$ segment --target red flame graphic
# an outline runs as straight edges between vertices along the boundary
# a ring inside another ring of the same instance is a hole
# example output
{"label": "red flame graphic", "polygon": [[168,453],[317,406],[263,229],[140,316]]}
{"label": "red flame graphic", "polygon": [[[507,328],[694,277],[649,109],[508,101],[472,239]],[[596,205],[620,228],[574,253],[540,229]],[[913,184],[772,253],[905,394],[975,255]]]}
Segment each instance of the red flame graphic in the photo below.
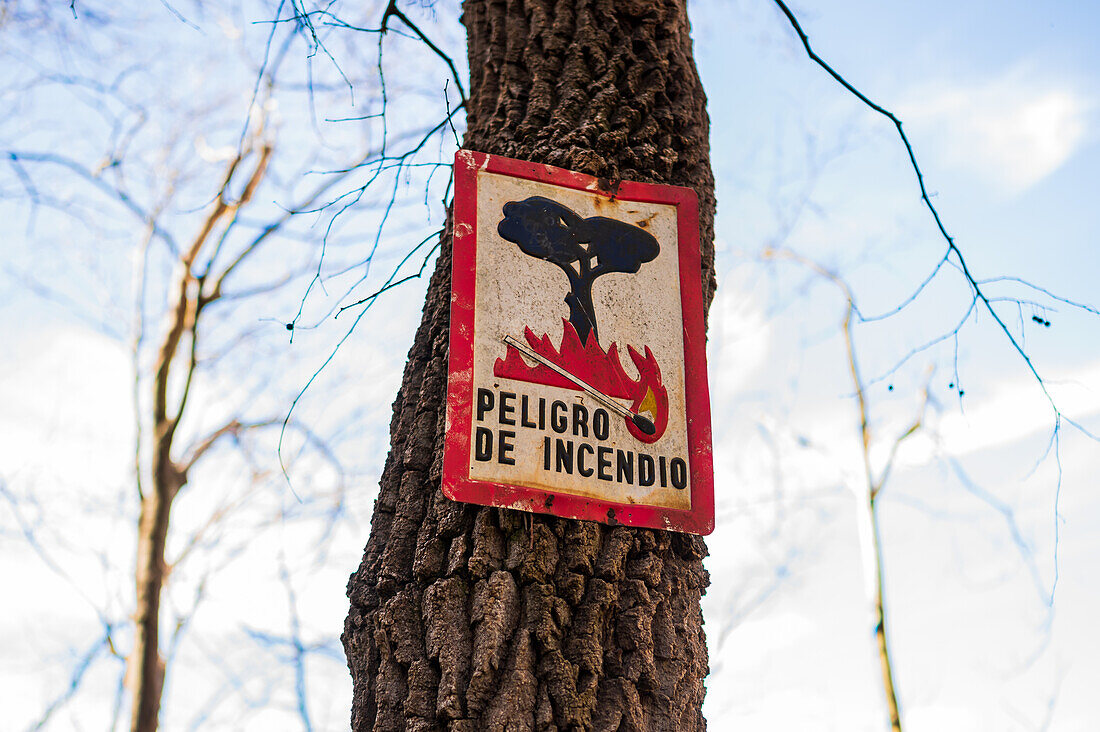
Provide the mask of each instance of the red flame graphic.
{"label": "red flame graphic", "polygon": [[[640,375],[637,380],[631,379],[621,365],[617,344],[612,342],[605,352],[595,338],[590,336],[583,346],[573,325],[563,318],[563,334],[560,348],[555,348],[548,335],[544,334],[541,338],[525,327],[524,337],[532,350],[611,397],[632,400],[631,409],[636,413],[642,413],[649,417],[657,429],[653,435],[644,434],[631,420],[625,420],[628,429],[635,438],[646,443],[654,443],[663,435],[668,423],[668,402],[667,391],[663,385],[660,368],[650,348],[646,345],[644,357],[628,344],[627,350]],[[506,357],[495,362],[494,376],[574,390],[580,389],[575,383],[542,364],[528,366],[516,348],[508,345]]]}

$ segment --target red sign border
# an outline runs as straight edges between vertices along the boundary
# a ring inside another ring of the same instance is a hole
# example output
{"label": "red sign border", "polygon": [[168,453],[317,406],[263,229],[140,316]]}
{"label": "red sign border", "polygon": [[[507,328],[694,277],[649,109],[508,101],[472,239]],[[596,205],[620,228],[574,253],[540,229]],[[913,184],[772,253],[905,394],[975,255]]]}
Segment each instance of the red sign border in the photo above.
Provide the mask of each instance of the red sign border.
{"label": "red sign border", "polygon": [[[604,189],[597,178],[565,169],[462,149],[455,154],[454,171],[455,183],[448,385],[445,448],[442,482],[443,494],[457,501],[549,514],[561,517],[706,535],[714,529],[714,504],[711,424],[705,350],[700,254],[698,246],[684,246],[684,242],[699,243],[698,198],[692,188],[624,181],[612,192]],[[691,509],[681,510],[639,504],[621,503],[527,487],[469,479],[472,431],[474,294],[476,277],[477,177],[478,170],[595,193],[613,199],[677,206],[680,286],[684,328],[687,426],[690,471]]]}

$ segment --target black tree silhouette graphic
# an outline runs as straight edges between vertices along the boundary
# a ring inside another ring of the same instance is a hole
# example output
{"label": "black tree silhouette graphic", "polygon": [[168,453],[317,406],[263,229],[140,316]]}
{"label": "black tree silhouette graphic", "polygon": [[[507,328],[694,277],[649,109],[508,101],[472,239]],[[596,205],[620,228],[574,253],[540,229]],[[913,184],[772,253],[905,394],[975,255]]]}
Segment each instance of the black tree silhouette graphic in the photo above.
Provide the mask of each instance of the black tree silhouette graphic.
{"label": "black tree silhouette graphic", "polygon": [[498,223],[498,233],[506,240],[517,244],[524,253],[555,264],[563,270],[568,278],[570,291],[564,299],[570,310],[570,321],[583,343],[587,343],[590,334],[598,340],[598,328],[592,300],[592,285],[598,277],[612,272],[637,273],[642,263],[652,261],[659,253],[660,247],[657,239],[640,227],[621,221],[600,216],[582,218],[568,207],[541,196],[533,196],[521,201],[508,202],[503,207],[504,218]]}

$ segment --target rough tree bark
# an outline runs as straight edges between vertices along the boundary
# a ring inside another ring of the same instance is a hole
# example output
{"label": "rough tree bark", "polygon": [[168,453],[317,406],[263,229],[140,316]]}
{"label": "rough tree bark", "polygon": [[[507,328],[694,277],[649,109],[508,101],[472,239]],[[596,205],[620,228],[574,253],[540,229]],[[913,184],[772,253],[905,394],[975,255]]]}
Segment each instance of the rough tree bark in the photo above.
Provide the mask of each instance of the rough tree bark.
{"label": "rough tree bark", "polygon": [[[451,257],[449,226],[392,414],[391,444],[364,558],[347,585],[351,606],[342,637],[354,683],[352,726],[355,730],[700,730],[706,727],[701,711],[708,662],[699,601],[709,581],[701,562],[707,551],[701,537],[567,520],[451,502],[440,491],[446,378]],[[464,147],[578,170],[613,182],[626,179],[690,186],[699,193],[705,304],[713,297],[713,191],[705,98],[693,61],[685,0],[467,0],[463,5],[472,80]]]}

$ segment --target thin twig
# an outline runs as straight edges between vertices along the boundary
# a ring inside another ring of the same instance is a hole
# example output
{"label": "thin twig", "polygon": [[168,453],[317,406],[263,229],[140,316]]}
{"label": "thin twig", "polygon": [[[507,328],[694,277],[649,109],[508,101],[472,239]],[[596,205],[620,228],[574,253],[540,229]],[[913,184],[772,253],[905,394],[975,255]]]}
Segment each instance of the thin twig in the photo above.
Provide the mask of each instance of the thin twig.
{"label": "thin twig", "polygon": [[[283,441],[289,423],[297,405],[314,382],[331,362],[345,342],[349,339],[359,323],[377,300],[375,297],[366,303],[346,332],[340,339],[326,358],[311,376],[293,400],[283,421],[278,443],[277,453],[281,470],[288,485],[293,489],[283,456]],[[429,251],[422,262],[419,270],[414,277],[405,277],[402,282],[421,277],[431,257],[440,247],[442,243],[442,238]],[[393,271],[383,286],[382,290],[391,289],[390,285],[395,281],[402,265],[408,260],[407,255]]]}

